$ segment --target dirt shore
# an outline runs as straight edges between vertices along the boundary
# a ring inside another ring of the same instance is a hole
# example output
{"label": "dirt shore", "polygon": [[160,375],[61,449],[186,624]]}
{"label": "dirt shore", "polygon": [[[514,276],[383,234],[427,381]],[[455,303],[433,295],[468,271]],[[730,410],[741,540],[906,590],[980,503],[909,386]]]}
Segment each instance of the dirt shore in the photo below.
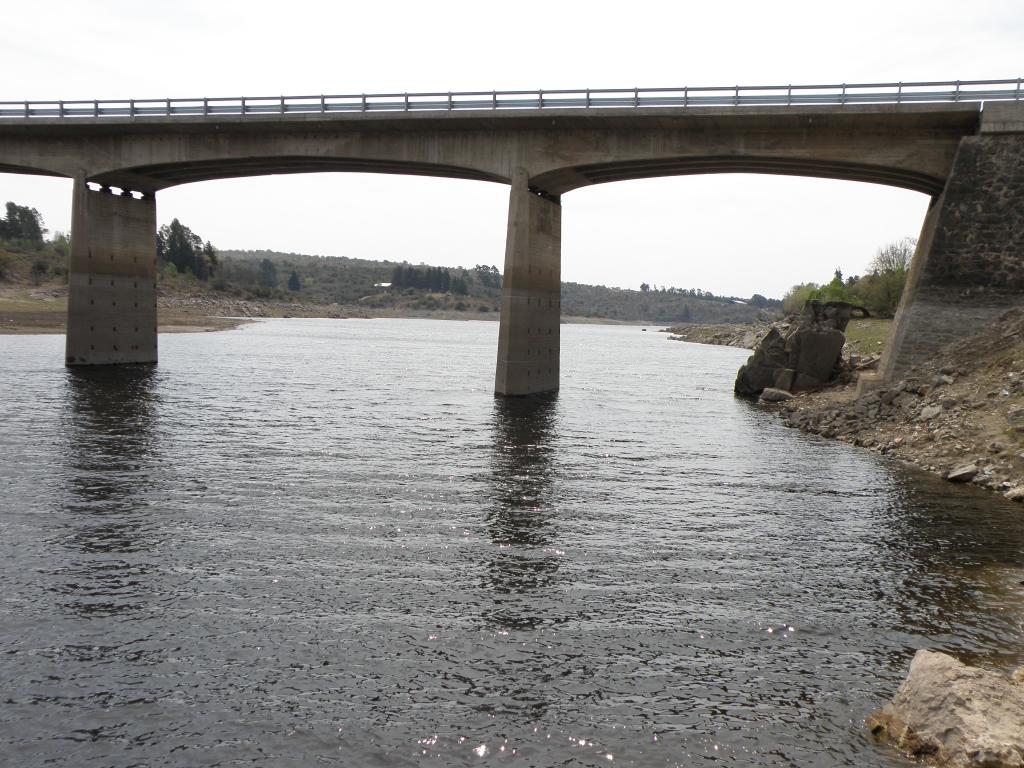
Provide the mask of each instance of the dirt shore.
{"label": "dirt shore", "polygon": [[[323,305],[276,301],[255,301],[213,298],[203,295],[161,294],[158,299],[159,332],[196,332],[229,330],[261,318],[328,318],[332,319],[411,318],[457,320],[498,320],[499,314],[495,312],[456,311],[448,309],[424,310],[384,308],[372,309],[335,304]],[[67,288],[43,288],[31,290],[0,287],[0,334],[51,333],[64,333],[66,328]],[[562,319],[567,323],[645,325],[641,323],[598,318],[569,316]]]}

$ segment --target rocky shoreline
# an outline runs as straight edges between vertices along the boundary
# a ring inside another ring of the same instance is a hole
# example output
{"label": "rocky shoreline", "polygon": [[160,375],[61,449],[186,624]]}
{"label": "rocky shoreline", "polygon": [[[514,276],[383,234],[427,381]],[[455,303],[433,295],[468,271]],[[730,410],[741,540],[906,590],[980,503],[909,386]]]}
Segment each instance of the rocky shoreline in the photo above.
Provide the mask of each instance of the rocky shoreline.
{"label": "rocky shoreline", "polygon": [[857,395],[855,383],[796,396],[772,407],[781,411],[785,425],[888,455],[958,483],[971,483],[997,491],[1012,501],[1024,501],[1024,310],[1007,313],[988,331],[953,345],[935,358],[909,372],[907,376],[891,386]]}
{"label": "rocky shoreline", "polygon": [[685,325],[666,328],[661,331],[670,334],[669,339],[673,341],[680,341],[750,349],[754,348],[759,340],[766,334],[771,327],[769,322],[740,325]]}
{"label": "rocky shoreline", "polygon": [[[906,377],[891,386],[857,395],[857,374],[877,362],[879,349],[871,345],[872,353],[863,354],[864,346],[854,341],[843,348],[841,369],[858,372],[820,390],[776,397],[773,389],[759,402],[779,412],[787,426],[885,454],[953,482],[970,483],[995,491],[1014,501],[1024,501],[1024,310],[1013,310],[985,332],[948,347],[942,354],[909,372]],[[743,326],[684,326],[665,329],[673,340],[748,348],[754,348],[773,326],[759,324]]]}

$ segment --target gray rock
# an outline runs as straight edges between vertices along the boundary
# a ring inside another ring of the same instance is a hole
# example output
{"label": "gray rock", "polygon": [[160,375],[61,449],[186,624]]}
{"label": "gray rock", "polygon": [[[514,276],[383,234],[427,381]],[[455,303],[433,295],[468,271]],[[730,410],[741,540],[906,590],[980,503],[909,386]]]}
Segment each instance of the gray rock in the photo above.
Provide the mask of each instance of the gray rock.
{"label": "gray rock", "polygon": [[797,374],[795,370],[787,368],[776,369],[775,374],[773,387],[776,389],[786,390],[788,391],[793,389],[795,378]]}
{"label": "gray rock", "polygon": [[1021,768],[1024,764],[1024,686],[1012,678],[967,666],[946,654],[922,650],[915,655],[908,675],[890,703],[868,716],[866,724],[876,738],[889,742],[916,758],[924,758],[931,765],[983,768]]}
{"label": "gray rock", "polygon": [[969,482],[977,476],[979,470],[976,464],[972,464],[960,466],[952,470],[947,474],[946,479],[952,482],[957,483]]}
{"label": "gray rock", "polygon": [[769,387],[764,389],[760,396],[760,400],[767,402],[781,402],[792,399],[793,394],[783,389]]}
{"label": "gray rock", "polygon": [[786,339],[786,348],[797,374],[803,374],[824,383],[834,377],[845,339],[841,331],[830,329],[799,328]]}
{"label": "gray rock", "polygon": [[[1024,501],[1024,485],[1019,485],[1010,489],[1003,494],[1004,498],[1016,502],[1020,502]],[[1024,672],[1024,668],[1018,671]]]}
{"label": "gray rock", "polygon": [[936,417],[942,413],[943,409],[941,405],[929,405],[922,408],[919,418],[924,421],[930,420]]}
{"label": "gray rock", "polygon": [[744,396],[757,396],[766,388],[784,389],[794,392],[819,388],[835,380],[848,380],[851,375],[841,358],[845,337],[843,332],[853,312],[858,311],[867,316],[867,311],[844,302],[822,302],[812,301],[807,303],[798,320],[774,325],[755,347],[754,353],[740,369],[734,387],[737,394]]}

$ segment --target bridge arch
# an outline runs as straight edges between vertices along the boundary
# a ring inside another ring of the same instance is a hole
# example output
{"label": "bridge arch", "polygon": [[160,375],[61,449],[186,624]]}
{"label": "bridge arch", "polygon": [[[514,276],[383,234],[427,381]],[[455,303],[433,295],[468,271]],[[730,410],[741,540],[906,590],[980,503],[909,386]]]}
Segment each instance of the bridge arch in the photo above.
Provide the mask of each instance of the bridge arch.
{"label": "bridge arch", "polygon": [[809,177],[873,183],[903,188],[933,196],[938,195],[945,186],[945,178],[904,167],[792,156],[727,154],[712,155],[671,156],[587,164],[551,170],[532,177],[531,184],[553,195],[560,195],[584,186],[621,181],[673,176],[712,174],[747,173]]}
{"label": "bridge arch", "polygon": [[402,159],[320,155],[290,154],[247,157],[212,157],[207,159],[170,162],[136,166],[106,171],[86,177],[88,182],[150,193],[182,184],[234,178],[287,174],[335,172],[392,174],[438,177],[504,183],[510,183],[508,178],[486,170],[440,162]]}
{"label": "bridge arch", "polygon": [[62,178],[72,178],[69,174],[46,168],[34,166],[20,165],[0,162],[0,173],[4,173],[24,175],[44,176]]}

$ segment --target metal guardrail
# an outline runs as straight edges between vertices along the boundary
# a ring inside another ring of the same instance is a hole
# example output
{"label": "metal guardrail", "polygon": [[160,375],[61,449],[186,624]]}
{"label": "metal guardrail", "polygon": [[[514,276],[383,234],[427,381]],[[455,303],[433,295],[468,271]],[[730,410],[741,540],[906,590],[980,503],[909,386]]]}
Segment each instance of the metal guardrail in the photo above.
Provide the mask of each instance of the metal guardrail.
{"label": "metal guardrail", "polygon": [[1023,99],[1022,78],[1002,80],[987,80],[816,85],[752,86],[514,91],[491,91],[294,96],[48,101],[0,101],[0,118],[63,118],[225,116],[484,110],[589,109],[659,107],[687,108],[724,107],[973,102]]}

